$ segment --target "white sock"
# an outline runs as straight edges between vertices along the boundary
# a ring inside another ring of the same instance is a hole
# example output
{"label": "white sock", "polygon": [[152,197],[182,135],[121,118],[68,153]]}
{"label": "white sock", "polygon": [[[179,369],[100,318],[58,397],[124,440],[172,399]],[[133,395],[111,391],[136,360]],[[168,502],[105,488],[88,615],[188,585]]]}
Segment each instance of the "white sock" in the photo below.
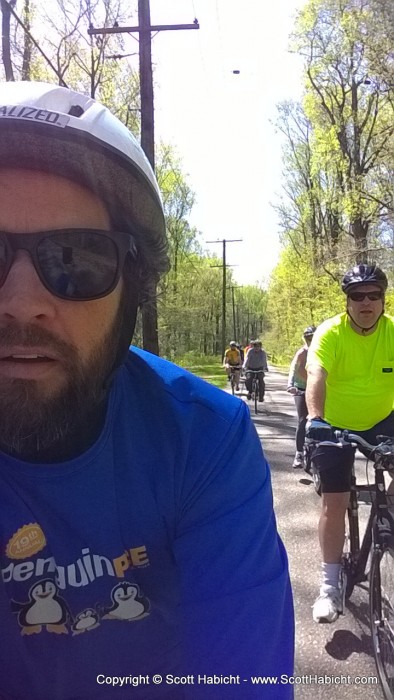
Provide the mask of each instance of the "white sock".
{"label": "white sock", "polygon": [[323,593],[327,592],[328,588],[332,587],[339,588],[339,580],[340,564],[333,564],[322,562],[321,566],[322,572],[322,581],[320,590],[322,594]]}

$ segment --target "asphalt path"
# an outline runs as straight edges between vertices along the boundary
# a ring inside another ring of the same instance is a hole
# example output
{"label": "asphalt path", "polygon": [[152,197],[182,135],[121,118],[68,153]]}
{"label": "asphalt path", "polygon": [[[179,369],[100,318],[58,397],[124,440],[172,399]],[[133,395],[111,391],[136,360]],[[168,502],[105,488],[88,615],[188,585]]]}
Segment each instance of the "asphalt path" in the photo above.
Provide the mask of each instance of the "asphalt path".
{"label": "asphalt path", "polygon": [[[275,509],[279,532],[287,549],[295,604],[296,628],[296,670],[295,696],[297,700],[311,699],[318,700],[382,700],[383,696],[379,686],[367,677],[377,678],[368,619],[368,592],[365,584],[356,587],[344,614],[333,624],[316,624],[312,619],[312,605],[318,593],[320,574],[320,553],[317,536],[317,525],[320,508],[320,497],[315,493],[311,478],[302,470],[292,468],[295,446],[294,439],[296,423],[296,414],[293,397],[286,392],[286,375],[271,369],[266,377],[266,394],[264,403],[259,405],[259,413],[255,416],[253,402],[248,402],[244,388],[238,396],[249,404],[252,417],[262,443],[265,454],[271,468]],[[356,460],[358,478],[365,482],[365,460],[361,457]],[[368,515],[369,505],[363,501],[360,505],[361,532]]]}

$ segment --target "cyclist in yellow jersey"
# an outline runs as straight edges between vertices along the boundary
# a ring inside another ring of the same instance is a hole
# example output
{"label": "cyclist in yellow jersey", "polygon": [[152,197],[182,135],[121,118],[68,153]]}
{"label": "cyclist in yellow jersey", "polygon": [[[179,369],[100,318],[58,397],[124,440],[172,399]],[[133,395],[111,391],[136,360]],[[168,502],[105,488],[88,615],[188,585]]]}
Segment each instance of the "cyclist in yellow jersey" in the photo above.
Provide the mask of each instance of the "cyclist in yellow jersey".
{"label": "cyclist in yellow jersey", "polygon": [[231,341],[228,348],[226,350],[224,355],[223,364],[227,373],[228,381],[230,381],[231,371],[232,366],[237,368],[234,373],[235,375],[235,387],[236,391],[240,390],[239,383],[242,365],[241,356],[240,352],[235,341]]}
{"label": "cyclist in yellow jersey", "polygon": [[[332,429],[347,429],[362,436],[369,442],[375,444],[377,435],[394,436],[394,318],[384,313],[384,297],[388,284],[386,274],[375,265],[359,264],[347,272],[342,281],[342,289],[347,296],[347,311],[322,323],[315,332],[308,354],[307,369],[308,375],[306,395],[308,414],[306,437],[322,441],[332,439]],[[334,622],[342,611],[342,601],[339,589],[339,571],[345,531],[345,514],[349,499],[351,470],[355,452],[354,448],[342,449],[326,445],[320,445],[314,450],[313,461],[320,474],[322,489],[322,508],[319,524],[319,538],[322,554],[322,581],[319,595],[313,607],[313,619],[317,622]]]}

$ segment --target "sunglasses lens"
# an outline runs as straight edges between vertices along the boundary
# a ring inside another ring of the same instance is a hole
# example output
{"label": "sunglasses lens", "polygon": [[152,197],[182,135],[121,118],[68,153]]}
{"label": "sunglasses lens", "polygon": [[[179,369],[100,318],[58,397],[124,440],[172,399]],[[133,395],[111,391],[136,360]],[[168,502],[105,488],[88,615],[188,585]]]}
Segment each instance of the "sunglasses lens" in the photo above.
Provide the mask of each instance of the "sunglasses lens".
{"label": "sunglasses lens", "polygon": [[[118,248],[114,240],[100,232],[70,230],[53,234],[41,240],[37,247],[37,256],[39,261],[41,274],[49,288],[57,295],[75,300],[93,298],[105,295],[111,288],[115,282],[118,270]],[[1,275],[1,245],[0,247],[0,279]]]}
{"label": "sunglasses lens", "polygon": [[360,292],[354,292],[350,294],[349,295],[352,301],[358,302],[362,302],[366,297],[371,301],[375,301],[381,299],[383,294],[379,291],[373,291],[371,292],[366,293]]}

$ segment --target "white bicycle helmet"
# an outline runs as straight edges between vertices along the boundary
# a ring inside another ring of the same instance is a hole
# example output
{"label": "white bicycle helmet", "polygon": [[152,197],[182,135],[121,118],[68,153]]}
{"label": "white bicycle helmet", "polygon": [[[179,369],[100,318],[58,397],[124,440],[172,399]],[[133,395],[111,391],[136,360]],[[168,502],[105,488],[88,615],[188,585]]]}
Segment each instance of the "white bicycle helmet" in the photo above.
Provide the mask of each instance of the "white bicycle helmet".
{"label": "white bicycle helmet", "polygon": [[55,173],[79,182],[92,190],[106,205],[113,220],[134,235],[144,266],[156,277],[168,269],[167,243],[164,216],[159,189],[152,169],[136,138],[106,107],[89,97],[64,87],[45,83],[21,81],[2,83],[0,89],[0,162],[3,166],[25,168]]}

